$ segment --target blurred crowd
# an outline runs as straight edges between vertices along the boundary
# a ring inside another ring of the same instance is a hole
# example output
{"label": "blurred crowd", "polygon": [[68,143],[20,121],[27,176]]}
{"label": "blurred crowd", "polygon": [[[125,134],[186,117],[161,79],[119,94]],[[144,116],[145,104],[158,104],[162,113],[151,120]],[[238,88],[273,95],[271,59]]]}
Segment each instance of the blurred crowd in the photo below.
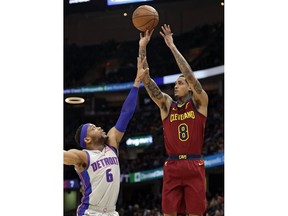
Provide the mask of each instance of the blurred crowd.
{"label": "blurred crowd", "polygon": [[[134,198],[135,201],[130,203],[131,204],[121,206],[117,205],[117,210],[119,214],[119,216],[162,216],[161,209],[161,193],[160,195],[156,195],[150,194],[145,197],[144,197],[139,193],[135,193],[136,196]],[[207,207],[206,214],[202,216],[224,216],[224,194],[214,193],[216,194],[211,195],[207,194]],[[74,216],[75,214],[75,210],[71,210],[71,211],[65,213],[65,216]],[[178,216],[186,216],[183,214],[178,214]]]}
{"label": "blurred crowd", "polygon": [[[143,200],[139,202],[140,204],[129,205],[126,209],[122,208],[119,209],[119,215],[122,216],[162,216],[161,209],[161,198],[159,194],[159,197],[154,198],[149,195]],[[207,207],[206,214],[203,216],[224,216],[224,196],[225,195],[216,193],[217,194],[211,195],[207,195]],[[178,214],[178,216],[186,216],[183,214]]]}
{"label": "blurred crowd", "polygon": [[[134,80],[136,71],[137,62],[136,58],[138,55],[139,40],[137,37],[134,41],[120,42],[111,41],[101,44],[80,47],[74,44],[70,45],[64,45],[64,88],[94,85],[107,84],[107,80],[111,83],[115,83],[128,82]],[[191,65],[193,65],[193,70],[199,70],[221,65],[224,65],[224,23],[216,23],[195,28],[191,31],[178,36],[174,34],[174,41],[179,50]],[[173,56],[167,47],[161,36],[154,32],[154,36],[149,43],[147,50],[147,58],[151,74],[155,77],[160,77],[167,75],[178,73],[179,70]]]}

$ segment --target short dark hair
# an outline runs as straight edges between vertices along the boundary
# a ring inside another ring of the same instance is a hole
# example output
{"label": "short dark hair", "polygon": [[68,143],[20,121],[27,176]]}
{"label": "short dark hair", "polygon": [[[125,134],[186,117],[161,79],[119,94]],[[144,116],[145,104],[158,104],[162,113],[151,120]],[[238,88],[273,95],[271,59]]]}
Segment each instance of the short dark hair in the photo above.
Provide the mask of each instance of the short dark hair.
{"label": "short dark hair", "polygon": [[81,124],[76,131],[74,138],[77,144],[80,146],[80,139],[81,131],[84,125],[85,124]]}

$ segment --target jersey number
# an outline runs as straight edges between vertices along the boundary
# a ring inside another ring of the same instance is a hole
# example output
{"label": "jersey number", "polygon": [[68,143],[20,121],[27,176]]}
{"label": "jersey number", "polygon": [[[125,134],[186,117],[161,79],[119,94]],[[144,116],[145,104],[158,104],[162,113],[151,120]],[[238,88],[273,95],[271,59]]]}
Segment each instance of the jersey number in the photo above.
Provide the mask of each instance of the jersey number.
{"label": "jersey number", "polygon": [[113,175],[114,174],[110,173],[111,169],[107,169],[106,172],[106,181],[108,182],[112,182],[113,180]]}
{"label": "jersey number", "polygon": [[188,125],[184,123],[182,125],[181,123],[178,127],[178,136],[181,141],[187,141],[189,137]]}

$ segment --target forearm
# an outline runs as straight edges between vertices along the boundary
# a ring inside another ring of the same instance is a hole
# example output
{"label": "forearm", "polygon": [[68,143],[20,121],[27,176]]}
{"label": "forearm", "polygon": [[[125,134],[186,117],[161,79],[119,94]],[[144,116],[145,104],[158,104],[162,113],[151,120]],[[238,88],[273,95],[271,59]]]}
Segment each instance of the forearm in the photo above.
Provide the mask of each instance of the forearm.
{"label": "forearm", "polygon": [[74,165],[81,162],[81,158],[75,153],[75,150],[71,150],[67,151],[63,150],[63,154],[64,164],[67,165]]}
{"label": "forearm", "polygon": [[137,88],[139,88],[141,83],[141,79],[137,77],[136,77],[134,81],[134,82],[133,86]]}
{"label": "forearm", "polygon": [[163,95],[160,89],[152,78],[148,75],[147,74],[145,78],[144,78],[142,82],[143,82],[144,86],[150,97],[154,100],[154,99],[159,100],[161,100],[163,97]]}
{"label": "forearm", "polygon": [[174,45],[170,47],[170,49],[176,61],[178,66],[182,73],[185,77],[189,76],[191,74],[192,70],[190,66],[186,60],[179,51],[175,45]]}
{"label": "forearm", "polygon": [[115,126],[117,130],[122,131],[120,132],[125,132],[129,122],[133,115],[135,111],[137,102],[138,93],[139,87],[135,87],[135,84],[132,89],[130,91],[124,103],[123,104],[120,115]]}
{"label": "forearm", "polygon": [[[139,47],[139,57],[140,55],[141,59],[145,59],[143,58],[145,57],[147,53],[146,50],[146,46],[142,46],[144,45],[140,46]],[[150,67],[149,66],[147,60],[147,56],[146,59],[143,65],[144,70],[145,69]]]}
{"label": "forearm", "polygon": [[186,60],[183,56],[179,51],[175,45],[171,45],[173,46],[169,47],[172,53],[173,54],[179,68],[182,73],[188,82],[192,84],[197,93],[201,93],[202,89],[202,87],[200,83],[196,78],[190,66]]}

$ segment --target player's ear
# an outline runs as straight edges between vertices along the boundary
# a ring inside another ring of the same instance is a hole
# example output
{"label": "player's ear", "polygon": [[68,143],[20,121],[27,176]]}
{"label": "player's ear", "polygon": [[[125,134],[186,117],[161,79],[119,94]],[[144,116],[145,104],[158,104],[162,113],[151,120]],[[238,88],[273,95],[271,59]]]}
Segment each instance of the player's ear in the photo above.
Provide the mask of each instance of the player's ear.
{"label": "player's ear", "polygon": [[85,137],[84,140],[86,143],[87,144],[91,142],[91,138],[89,137]]}

